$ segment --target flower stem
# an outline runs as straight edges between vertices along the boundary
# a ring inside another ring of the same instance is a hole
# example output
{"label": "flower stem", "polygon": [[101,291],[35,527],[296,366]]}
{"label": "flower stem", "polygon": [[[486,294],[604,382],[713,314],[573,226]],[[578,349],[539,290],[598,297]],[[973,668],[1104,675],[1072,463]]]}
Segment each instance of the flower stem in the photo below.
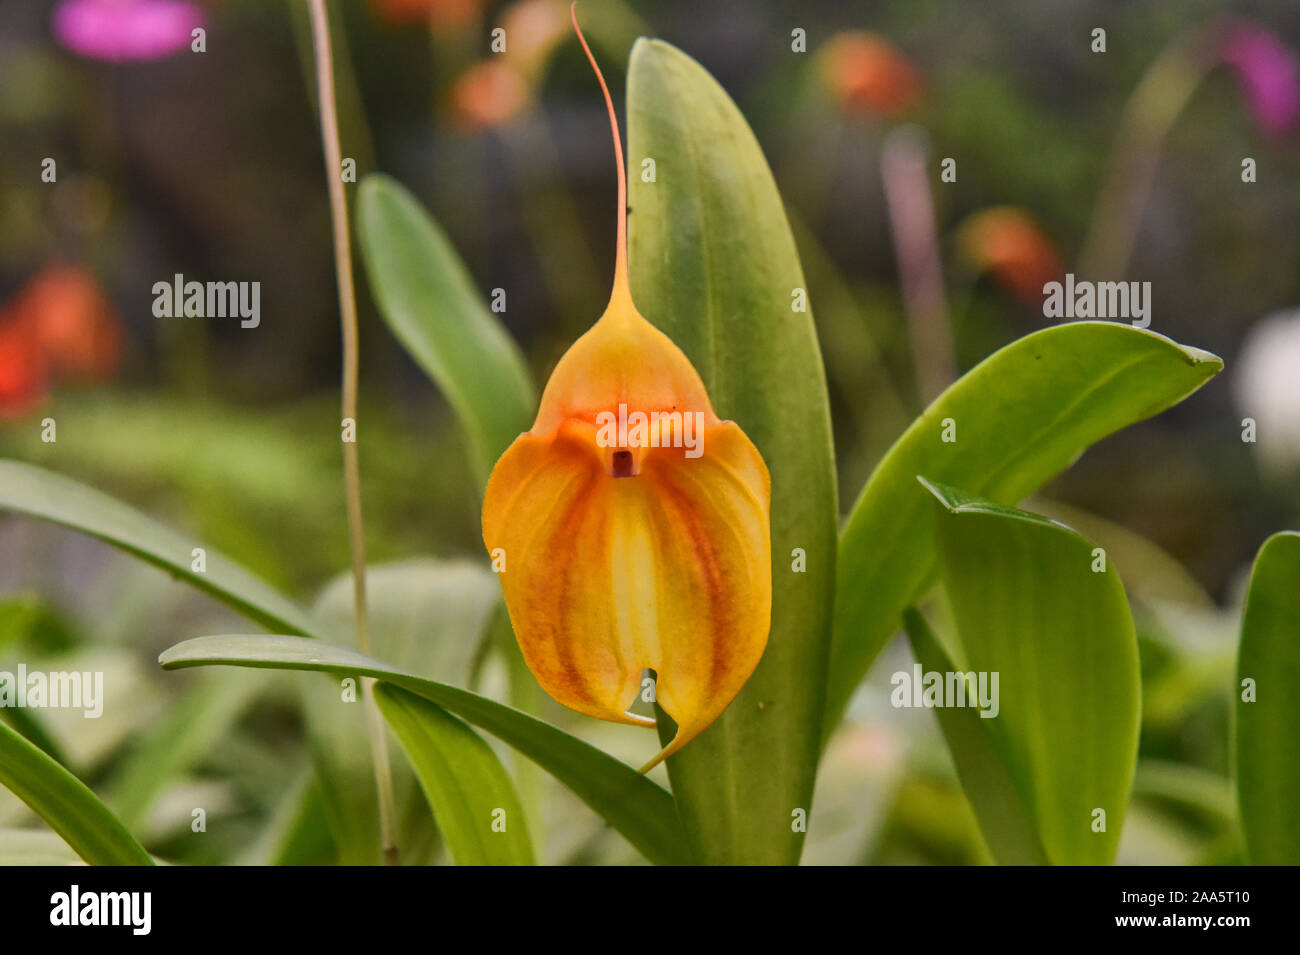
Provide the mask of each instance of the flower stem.
{"label": "flower stem", "polygon": [[1122,278],[1128,265],[1166,141],[1172,127],[1214,63],[1209,44],[1216,23],[1192,27],[1177,35],[1149,68],[1127,104],[1120,121],[1105,178],[1079,256],[1077,270],[1081,278],[1090,280]]}
{"label": "flower stem", "polygon": [[[322,137],[329,194],[343,345],[342,418],[357,422],[358,334],[350,242],[350,225],[342,177],[342,167],[328,21],[323,0],[308,0],[312,30]],[[366,556],[357,444],[355,440],[343,440],[344,480],[351,555],[357,647],[362,653],[371,654],[365,579]],[[367,677],[363,682],[367,722],[377,790],[383,858],[387,864],[397,864],[398,858],[394,826],[395,810],[391,773],[384,724],[373,695],[375,680]]]}
{"label": "flower stem", "polygon": [[955,351],[944,287],[933,201],[926,168],[928,151],[923,134],[915,127],[903,127],[890,132],[882,150],[881,171],[896,255],[909,336],[916,371],[917,387],[923,404],[927,405],[947,388],[957,377]]}

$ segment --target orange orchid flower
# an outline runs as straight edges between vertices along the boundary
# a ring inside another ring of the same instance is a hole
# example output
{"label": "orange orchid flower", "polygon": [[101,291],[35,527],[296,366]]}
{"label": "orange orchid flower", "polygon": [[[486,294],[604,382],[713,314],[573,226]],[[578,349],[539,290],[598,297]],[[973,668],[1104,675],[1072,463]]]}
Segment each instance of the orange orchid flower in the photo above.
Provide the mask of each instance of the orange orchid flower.
{"label": "orange orchid flower", "polygon": [[675,737],[641,770],[645,772],[687,744],[724,711],[753,672],[767,644],[771,609],[770,483],[767,468],[756,448],[736,423],[717,418],[700,376],[680,349],[637,311],[630,292],[626,245],[626,175],[621,140],[610,94],[571,9],[572,22],[600,84],[610,116],[619,180],[615,278],[605,314],[561,358],[544,391],[534,426],[512,443],[491,472],[483,508],[483,538],[500,574],[507,607],[525,661],[544,689],[557,701],[581,713],[616,722],[653,726],[656,720],[627,712],[641,686],[643,667],[657,672],[656,700],[677,725]]}

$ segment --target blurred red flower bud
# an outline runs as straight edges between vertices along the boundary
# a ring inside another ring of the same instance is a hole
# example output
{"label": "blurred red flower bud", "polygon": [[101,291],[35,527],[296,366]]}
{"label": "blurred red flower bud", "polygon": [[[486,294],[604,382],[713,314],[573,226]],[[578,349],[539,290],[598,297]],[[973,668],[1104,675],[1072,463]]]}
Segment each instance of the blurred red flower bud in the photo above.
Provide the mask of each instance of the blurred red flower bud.
{"label": "blurred red flower bud", "polygon": [[839,33],[826,44],[821,55],[824,77],[840,108],[849,113],[889,117],[906,110],[920,102],[924,92],[924,77],[908,58],[882,37],[868,32],[852,31]]}
{"label": "blurred red flower bud", "polygon": [[465,25],[474,19],[482,5],[482,0],[371,0],[371,8],[376,18],[391,25],[398,26],[426,23],[434,30],[451,30]]}
{"label": "blurred red flower bud", "polygon": [[117,371],[121,356],[122,332],[120,318],[94,278],[84,268],[68,265],[51,265],[41,270],[10,301],[7,311],[42,357],[44,367],[57,376],[106,380]]}
{"label": "blurred red flower bud", "polygon": [[1059,279],[1064,273],[1063,262],[1054,245],[1027,213],[1013,207],[993,207],[970,215],[957,232],[958,253],[966,263],[977,270],[990,273],[1000,286],[1028,305],[1041,305],[1044,284]]}
{"label": "blurred red flower bud", "polygon": [[46,396],[46,377],[43,357],[35,339],[28,327],[7,311],[0,316],[0,421],[23,416],[39,405]]}

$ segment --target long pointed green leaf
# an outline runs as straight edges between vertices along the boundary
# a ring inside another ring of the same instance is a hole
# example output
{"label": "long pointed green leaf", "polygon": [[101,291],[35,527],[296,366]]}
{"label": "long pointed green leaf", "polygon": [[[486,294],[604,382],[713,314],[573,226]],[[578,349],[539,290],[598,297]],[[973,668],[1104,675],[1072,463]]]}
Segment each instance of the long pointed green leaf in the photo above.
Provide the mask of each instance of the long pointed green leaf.
{"label": "long pointed green leaf", "polygon": [[205,571],[195,571],[193,549],[204,544],[183,536],[100,491],[52,471],[10,460],[0,460],[0,508],[51,521],[105,541],[166,571],[222,601],[255,622],[275,630],[310,636],[319,636],[319,625],[300,607],[237,564],[210,549],[205,548]]}
{"label": "long pointed green leaf", "polygon": [[389,177],[377,174],[364,177],[359,190],[357,224],[367,274],[381,313],[396,337],[445,395],[466,432],[476,473],[484,484],[493,465],[513,439],[529,427],[536,408],[536,390],[519,349],[486,306],[469,273],[446,235],[408,190]]}
{"label": "long pointed green leaf", "polygon": [[524,812],[510,776],[491,747],[466,724],[432,702],[394,686],[377,684],[375,691],[379,708],[399,739],[419,779],[440,830],[454,861],[459,865],[534,865],[535,861]]}
{"label": "long pointed green leaf", "polygon": [[314,671],[371,676],[409,691],[440,706],[501,739],[551,773],[603,817],[651,861],[662,864],[691,864],[692,859],[670,794],[626,764],[551,725],[477,694],[420,677],[348,649],[291,636],[231,635],[194,638],[167,649],[158,659],[165,669],[212,665],[222,665]]}
{"label": "long pointed green leaf", "polygon": [[1241,629],[1236,694],[1236,774],[1238,801],[1250,860],[1257,865],[1300,865],[1300,757],[1300,635],[1300,532],[1281,532],[1270,537],[1260,549],[1253,568]]}
{"label": "long pointed green leaf", "polygon": [[[496,576],[483,564],[464,559],[446,560],[423,557],[367,567],[367,602],[374,655],[395,666],[455,686],[469,686],[473,660],[501,594]],[[379,864],[381,843],[378,822],[379,811],[364,707],[341,705],[338,680],[301,680],[298,686],[322,799],[341,864]],[[394,763],[392,776],[397,816],[397,839],[404,865],[417,865],[429,860],[420,853],[436,848],[435,828],[428,817],[428,802],[413,773],[400,760]],[[351,647],[354,594],[350,574],[341,574],[324,587],[312,610],[324,622],[334,624],[341,638],[329,642]]]}
{"label": "long pointed green leaf", "polygon": [[[983,676],[995,716],[982,721],[1028,813],[1046,859],[1054,864],[1111,864],[1117,850],[1135,770],[1140,720],[1140,683],[1136,637],[1127,599],[1113,564],[1092,543],[1068,527],[1036,515],[976,499],[946,486],[927,485],[937,501],[936,547],[941,581],[949,600],[959,637],[961,672]],[[1002,818],[980,820],[991,845],[1005,832]],[[971,795],[977,814],[988,803]],[[986,748],[974,755],[988,759]]]}
{"label": "long pointed green leaf", "polygon": [[78,779],[43,752],[4,724],[0,722],[0,783],[13,792],[48,824],[83,860],[93,865],[152,865],[153,861],[115,815]]}
{"label": "long pointed green leaf", "polygon": [[826,383],[801,267],[777,189],[757,141],[735,104],[702,66],[676,48],[657,40],[639,40],[633,49],[627,80],[629,153],[635,170],[644,157],[656,160],[655,182],[632,175],[630,205],[632,292],[640,310],[683,349],[702,376],[718,415],[737,421],[760,451],[771,473],[772,625],[764,657],[736,700],[711,727],[668,762],[673,789],[689,833],[703,860],[712,863],[792,864],[799,860],[803,837],[797,814],[810,812],[824,700],[838,513]]}
{"label": "long pointed green leaf", "polygon": [[[1220,358],[1182,345],[1149,331],[1108,322],[1078,322],[1051,327],[1022,338],[993,354],[944,392],[893,446],[864,487],[841,533],[826,732],[838,722],[853,692],[886,640],[899,628],[902,611],[919,599],[933,582],[933,507],[915,480],[917,474],[956,485],[993,502],[1011,505],[1036,490],[1099,439],[1178,403],[1223,368]],[[943,439],[950,418],[954,441]]]}
{"label": "long pointed green leaf", "polygon": [[[995,859],[1002,865],[1046,865],[1047,860],[1026,803],[1008,769],[1004,756],[998,749],[998,743],[978,709],[969,707],[939,707],[934,710],[953,759],[962,787],[972,805],[985,840]],[[969,672],[955,665],[919,613],[910,608],[904,615],[905,628],[917,660],[927,673]]]}

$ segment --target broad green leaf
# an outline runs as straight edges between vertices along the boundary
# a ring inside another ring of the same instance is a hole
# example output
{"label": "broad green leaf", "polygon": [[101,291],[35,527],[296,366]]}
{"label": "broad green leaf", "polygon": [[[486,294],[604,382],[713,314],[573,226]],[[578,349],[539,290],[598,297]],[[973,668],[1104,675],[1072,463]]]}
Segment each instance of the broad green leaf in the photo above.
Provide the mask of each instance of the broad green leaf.
{"label": "broad green leaf", "polygon": [[519,349],[486,306],[471,277],[447,236],[407,189],[389,177],[377,174],[364,177],[358,193],[357,226],[367,273],[381,314],[400,342],[445,395],[466,432],[475,469],[483,484],[500,454],[522,432],[529,428],[536,409],[536,390]]}
{"label": "broad green leaf", "polygon": [[1300,532],[1281,532],[1272,536],[1262,545],[1254,564],[1243,617],[1237,672],[1235,746],[1237,796],[1250,861],[1262,865],[1300,865],[1300,761],[1297,757],[1300,734],[1300,584]]}
{"label": "broad green leaf", "polygon": [[535,865],[525,814],[512,781],[493,749],[464,722],[428,700],[397,687],[377,683],[375,691],[379,708],[398,738],[419,779],[441,833],[457,865]]}
{"label": "broad green leaf", "polygon": [[[950,487],[927,484],[936,500],[936,546],[940,577],[953,613],[963,673],[986,674],[997,716],[981,719],[1036,830],[1043,853],[1052,864],[1111,864],[1115,858],[1134,775],[1140,722],[1140,682],[1136,636],[1125,593],[1112,562],[1089,541],[1066,526],[1026,512],[975,499]],[[982,829],[1000,860],[1011,854],[994,844],[1006,831],[1002,821],[980,816]],[[989,801],[971,796],[977,815]],[[960,759],[988,758],[986,749]]]}
{"label": "broad green leaf", "polygon": [[[1047,859],[1027,807],[1010,774],[1006,760],[998,748],[998,741],[978,709],[970,707],[941,707],[934,710],[953,759],[962,787],[971,803],[988,847],[997,861],[1005,865],[1046,865]],[[919,613],[911,608],[904,613],[905,629],[918,662],[926,673],[965,673],[969,667],[955,665]]]}
{"label": "broad green leaf", "polygon": [[201,541],[188,539],[108,495],[55,472],[14,461],[0,459],[0,508],[47,520],[100,539],[166,571],[222,601],[250,619],[269,628],[301,635],[319,636],[319,629],[304,610],[238,565],[205,547],[205,571],[195,571],[193,549],[204,546]]}
{"label": "broad green leaf", "polygon": [[[997,351],[951,386],[905,432],[871,474],[841,532],[826,730],[833,728],[876,655],[900,625],[901,612],[924,594],[934,580],[933,525],[936,513],[916,475],[953,484],[992,502],[1012,505],[1034,491],[1101,438],[1176,404],[1223,368],[1220,358],[1179,344],[1155,333],[1114,322],[1077,322],[1050,327],[1027,336]],[[942,440],[950,418],[955,441]]]}
{"label": "broad green leaf", "polygon": [[799,297],[806,286],[781,199],[757,141],[731,98],[697,62],[665,42],[641,39],[632,50],[627,87],[629,155],[656,159],[656,182],[631,176],[630,256],[632,293],[641,312],[683,349],[701,375],[719,416],[737,421],[761,453],[771,473],[772,625],[764,657],[739,696],[714,724],[667,763],[686,829],[701,858],[708,863],[792,864],[799,860],[803,837],[793,824],[796,810],[809,812],[818,757],[829,645],[829,609],[833,595],[837,506],[827,389],[811,314]]}
{"label": "broad green leaf", "polygon": [[222,665],[316,671],[373,677],[425,698],[501,739],[540,765],[579,796],[653,862],[661,864],[690,864],[692,860],[670,793],[623,763],[549,724],[474,693],[423,678],[346,648],[290,636],[231,635],[194,638],[167,649],[159,658],[164,668]]}
{"label": "broad green leaf", "polygon": [[153,861],[116,816],[79,780],[42,751],[4,724],[0,722],[0,784],[12,791],[38,815],[86,862],[93,865],[152,865]]}
{"label": "broad green leaf", "polygon": [[71,770],[75,768],[56,738],[51,734],[42,720],[35,715],[38,711],[17,707],[5,707],[0,710],[0,721],[6,722],[17,732],[39,748],[61,765]]}
{"label": "broad green leaf", "polygon": [[1139,602],[1183,605],[1197,612],[1212,612],[1216,603],[1185,566],[1155,543],[1121,525],[1084,510],[1060,503],[1034,497],[1023,505],[1032,512],[1070,526],[1106,550],[1122,573],[1122,581],[1135,604]]}

